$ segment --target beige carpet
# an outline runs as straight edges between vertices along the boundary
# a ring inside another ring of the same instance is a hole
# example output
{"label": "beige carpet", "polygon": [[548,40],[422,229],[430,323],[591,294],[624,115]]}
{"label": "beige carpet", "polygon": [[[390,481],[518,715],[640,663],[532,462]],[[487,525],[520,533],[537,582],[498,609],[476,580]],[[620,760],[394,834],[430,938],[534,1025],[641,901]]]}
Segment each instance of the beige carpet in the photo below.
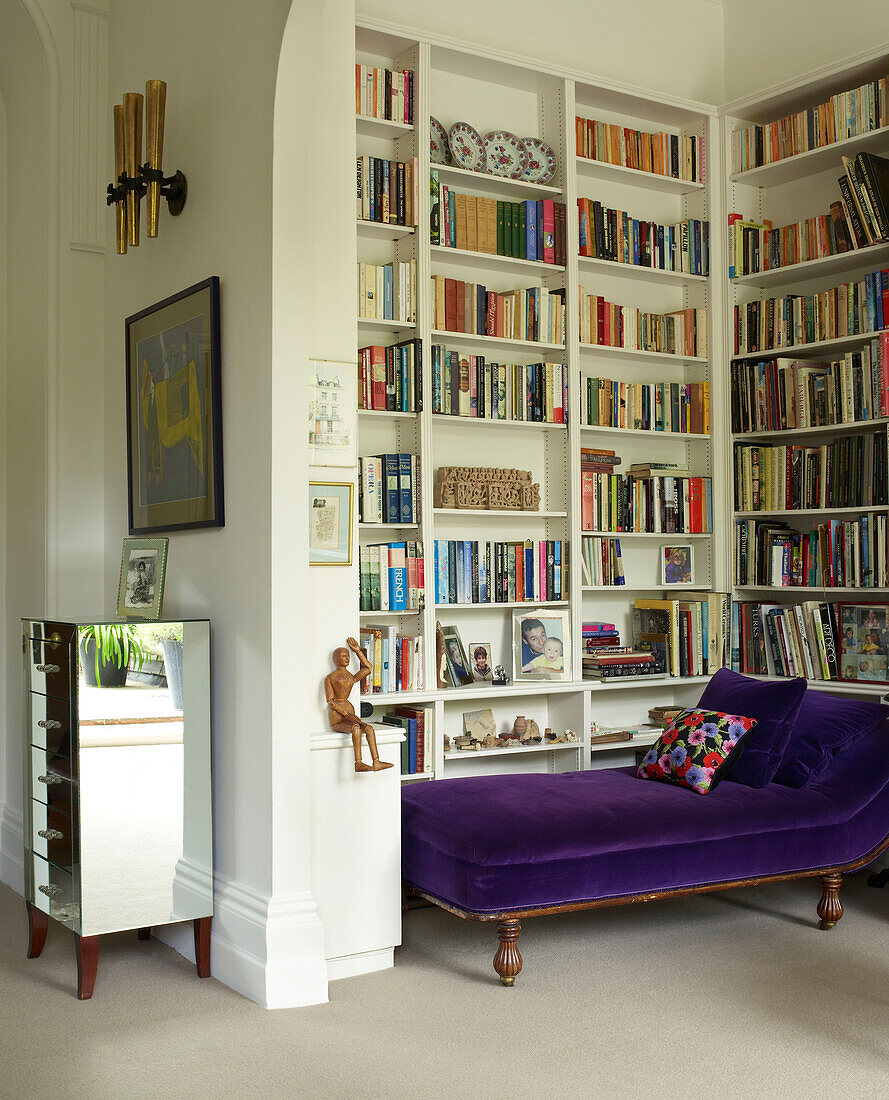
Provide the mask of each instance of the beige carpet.
{"label": "beige carpet", "polygon": [[200,982],[184,959],[156,941],[140,944],[133,933],[101,940],[99,978],[92,1002],[77,1003],[71,934],[53,926],[41,960],[25,960],[26,925],[21,898],[0,886],[0,1096],[3,1100],[244,1097],[528,1098],[533,1097],[781,1097],[889,1097],[889,890],[868,889],[861,874],[845,884],[846,915],[833,933],[818,932],[814,920],[818,889],[814,881],[529,921],[521,937],[526,969],[513,990],[499,987],[491,969],[493,930],[429,909],[409,913],[395,970],[331,984],[330,1005],[268,1013],[212,980]]}

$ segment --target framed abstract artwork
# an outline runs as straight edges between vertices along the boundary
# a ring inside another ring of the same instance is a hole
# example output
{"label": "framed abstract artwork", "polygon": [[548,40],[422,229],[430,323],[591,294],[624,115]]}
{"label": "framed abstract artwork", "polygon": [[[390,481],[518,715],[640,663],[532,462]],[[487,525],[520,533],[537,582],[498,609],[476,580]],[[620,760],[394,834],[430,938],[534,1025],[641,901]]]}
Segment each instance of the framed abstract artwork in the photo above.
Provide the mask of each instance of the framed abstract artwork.
{"label": "framed abstract artwork", "polygon": [[224,526],[220,343],[219,278],[213,276],[126,318],[126,376],[129,530],[135,536],[163,531]]}

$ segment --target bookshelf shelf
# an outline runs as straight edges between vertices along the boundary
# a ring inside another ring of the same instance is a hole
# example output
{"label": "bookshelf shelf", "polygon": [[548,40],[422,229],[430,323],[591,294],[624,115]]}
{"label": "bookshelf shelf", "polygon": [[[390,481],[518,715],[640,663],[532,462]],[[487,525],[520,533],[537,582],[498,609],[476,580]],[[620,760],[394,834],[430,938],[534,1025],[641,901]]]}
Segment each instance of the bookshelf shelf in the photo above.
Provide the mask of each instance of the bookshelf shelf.
{"label": "bookshelf shelf", "polygon": [[660,732],[656,735],[640,735],[631,739],[621,741],[593,742],[590,747],[591,753],[604,752],[612,750],[622,750],[640,748],[649,748],[659,740]]}
{"label": "bookshelf shelf", "polygon": [[825,597],[836,596],[878,596],[889,594],[889,589],[881,588],[837,587],[801,586],[767,586],[735,585],[736,591],[762,593],[817,594]]}
{"label": "bookshelf shelf", "polygon": [[537,271],[543,275],[553,272],[563,272],[567,269],[563,266],[538,261],[462,249],[441,245],[430,245],[433,263],[440,262],[469,267],[482,267],[497,270],[505,270]]}
{"label": "bookshelf shelf", "polygon": [[412,235],[415,231],[413,227],[395,224],[372,221],[364,219],[357,219],[357,230],[360,236],[390,240]]}
{"label": "bookshelf shelf", "polygon": [[611,435],[626,435],[642,437],[650,437],[658,439],[673,439],[682,440],[689,443],[710,443],[710,436],[697,433],[689,433],[670,431],[653,431],[645,429],[623,428],[598,425],[586,425],[580,424],[579,431]]}
{"label": "bookshelf shelf", "polygon": [[569,606],[570,601],[566,600],[558,601],[529,601],[474,603],[444,603],[435,605],[436,612],[443,612],[469,610],[492,610],[511,609],[525,607],[530,608],[553,607],[565,607]]}
{"label": "bookshelf shelf", "polygon": [[882,128],[795,155],[773,163],[731,175],[731,182],[761,188],[778,186],[793,181],[802,179],[816,173],[830,169],[841,171],[841,156],[853,157],[859,151],[889,149],[889,128]]}
{"label": "bookshelf shelf", "polygon": [[734,277],[731,281],[734,285],[765,287],[788,284],[844,273],[867,269],[873,266],[882,266],[889,258],[889,242],[882,242],[861,248],[752,274]]}
{"label": "bookshelf shelf", "polygon": [[662,541],[667,540],[674,543],[684,542],[689,539],[708,539],[712,537],[712,533],[657,532],[646,532],[581,530],[582,536],[611,537],[623,539],[657,539]]}
{"label": "bookshelf shelf", "polygon": [[435,778],[434,773],[422,773],[420,774],[401,774],[401,784],[432,780]]}
{"label": "bookshelf shelf", "polygon": [[580,350],[582,354],[606,358],[623,358],[651,362],[681,364],[688,363],[705,365],[709,364],[707,358],[692,356],[683,356],[667,353],[624,348],[607,345],[580,343]]}
{"label": "bookshelf shelf", "polygon": [[496,420],[485,418],[459,416],[437,413],[432,415],[434,427],[446,426],[450,427],[483,425],[486,429],[490,427],[499,429],[533,431],[566,431],[567,426],[563,423],[509,420]]}
{"label": "bookshelf shelf", "polygon": [[[852,694],[885,696],[889,691],[889,684],[874,683],[873,685],[863,683],[838,680],[826,680],[815,678],[806,678],[807,682],[814,689],[846,692]],[[787,677],[761,674],[754,674],[755,679],[771,682],[783,680]]]}
{"label": "bookshelf shelf", "polygon": [[782,509],[758,511],[734,511],[735,518],[751,518],[775,516],[821,516],[830,517],[846,515],[852,516],[864,513],[878,513],[889,512],[889,506],[861,506],[845,508],[786,509]]}
{"label": "bookshelf shelf", "polygon": [[380,531],[406,529],[417,529],[420,525],[416,523],[382,523],[361,521],[358,526],[363,530],[376,530]]}
{"label": "bookshelf shelf", "polygon": [[363,610],[358,613],[363,618],[379,617],[396,618],[406,616],[413,616],[423,613],[419,610],[387,610],[383,611]]}
{"label": "bookshelf shelf", "polygon": [[606,692],[635,689],[659,688],[663,690],[665,686],[691,686],[709,683],[710,676],[677,677],[671,676],[658,677],[654,676],[649,679],[628,677],[615,682],[608,682],[593,680],[585,680],[584,685],[596,692]]}
{"label": "bookshelf shelf", "polygon": [[378,118],[370,116],[356,115],[356,133],[361,136],[374,137],[399,138],[407,134],[412,134],[416,128],[412,125]]}
{"label": "bookshelf shelf", "polygon": [[533,354],[539,352],[555,352],[564,356],[566,350],[565,345],[519,340],[434,329],[431,333],[433,340],[466,347],[474,346],[495,348],[505,350],[520,351],[527,354]]}
{"label": "bookshelf shelf", "polygon": [[680,195],[705,190],[705,183],[683,180],[672,177],[612,164],[607,162],[583,157],[576,157],[577,174],[589,178],[611,180],[626,185],[644,188],[650,191],[658,191]]}
{"label": "bookshelf shelf", "polygon": [[737,443],[752,442],[759,440],[794,438],[802,438],[856,434],[873,428],[877,428],[889,425],[889,416],[870,420],[816,427],[809,427],[738,433],[732,433],[732,440]]}
{"label": "bookshelf shelf", "polygon": [[380,332],[412,332],[416,330],[417,326],[415,322],[405,322],[386,319],[359,317],[357,327]]}
{"label": "bookshelf shelf", "polygon": [[825,341],[794,345],[732,355],[733,361],[763,360],[780,357],[807,358],[825,356],[830,357],[836,352],[843,352],[848,349],[863,345],[879,336],[879,330],[870,332],[839,337]]}
{"label": "bookshelf shelf", "polygon": [[635,592],[660,592],[664,590],[664,585],[656,583],[648,586],[634,585],[581,585],[581,591],[586,593],[606,591],[620,592],[629,594]]}
{"label": "bookshelf shelf", "polygon": [[562,750],[571,750],[578,751],[583,749],[583,743],[579,740],[573,743],[560,743],[519,746],[512,748],[499,748],[475,750],[468,750],[452,749],[444,754],[445,763],[465,757],[474,758],[500,756],[504,757],[530,754],[531,753],[552,752]]}
{"label": "bookshelf shelf", "polygon": [[586,256],[578,256],[578,267],[582,276],[586,272],[604,275],[631,278],[635,281],[644,281],[669,285],[679,284],[706,285],[709,280],[708,276],[672,271]]}
{"label": "bookshelf shelf", "polygon": [[565,519],[569,514],[565,511],[538,511],[504,510],[434,508],[434,515],[444,517],[460,517],[464,519],[470,519],[474,517],[485,518],[497,517],[502,518],[535,519]]}
{"label": "bookshelf shelf", "polygon": [[431,169],[437,171],[440,180],[450,185],[464,186],[474,190],[509,194],[510,200],[522,197],[529,199],[558,198],[563,194],[562,189],[556,186],[538,184],[482,173],[475,172],[453,166],[447,166],[439,164],[431,164]]}
{"label": "bookshelf shelf", "polygon": [[416,421],[419,414],[412,412],[407,412],[384,410],[359,409],[358,414],[359,418],[367,418],[368,423],[376,420],[403,420]]}

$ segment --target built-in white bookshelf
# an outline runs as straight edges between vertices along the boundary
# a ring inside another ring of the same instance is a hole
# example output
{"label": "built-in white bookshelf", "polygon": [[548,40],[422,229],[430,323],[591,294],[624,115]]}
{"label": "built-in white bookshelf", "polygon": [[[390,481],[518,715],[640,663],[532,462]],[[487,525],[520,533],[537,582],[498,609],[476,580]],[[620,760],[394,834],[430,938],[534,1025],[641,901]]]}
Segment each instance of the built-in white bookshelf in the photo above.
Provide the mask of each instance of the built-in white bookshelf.
{"label": "built-in white bookshelf", "polygon": [[[889,128],[874,130],[745,171],[732,171],[732,133],[752,124],[765,124],[826,101],[829,97],[885,76],[889,59],[885,47],[812,73],[801,81],[782,84],[764,92],[726,105],[722,111],[725,164],[725,205],[727,214],[737,213],[754,222],[770,220],[775,228],[827,213],[830,205],[841,197],[837,179],[844,174],[842,156],[852,158],[862,150],[889,156]],[[889,244],[883,242],[853,250],[729,279],[727,262],[723,276],[726,288],[725,358],[728,363],[751,363],[778,358],[824,362],[841,358],[846,352],[860,349],[877,334],[866,333],[736,355],[733,343],[734,306],[763,298],[820,292],[889,265]],[[820,603],[886,601],[886,588],[750,585],[732,587],[736,600],[780,606],[813,601]],[[851,423],[767,431],[731,432],[729,444],[819,446],[875,430],[886,431],[886,417]],[[821,509],[817,508],[741,511],[733,501],[732,520],[778,520],[799,531],[809,531],[822,522],[885,514],[887,505]],[[820,689],[847,694],[882,695],[887,685],[813,679],[811,684]]]}
{"label": "built-in white bookshelf", "polygon": [[[357,152],[393,159],[418,158],[421,197],[432,166],[442,182],[459,191],[509,201],[547,197],[566,204],[566,263],[557,265],[430,245],[429,201],[421,201],[416,229],[357,224],[358,261],[378,263],[416,260],[418,296],[416,326],[359,319],[359,346],[419,338],[423,353],[423,411],[416,415],[361,411],[358,421],[360,455],[408,451],[421,456],[421,516],[415,529],[361,523],[357,533],[362,544],[396,538],[420,538],[425,550],[425,609],[412,615],[390,614],[393,622],[415,624],[424,639],[425,687],[416,691],[361,696],[374,707],[373,722],[398,705],[423,706],[432,714],[433,777],[544,769],[556,771],[633,762],[634,743],[600,745],[590,753],[589,727],[645,723],[650,706],[696,703],[706,676],[606,683],[581,679],[581,624],[591,619],[616,623],[623,641],[632,641],[632,607],[635,597],[682,596],[663,588],[658,570],[663,545],[694,543],[694,591],[727,591],[730,515],[725,372],[722,153],[716,108],[647,92],[437,38],[420,37],[380,21],[362,18],[356,30],[356,61],[381,67],[415,71],[414,127],[356,121]],[[438,689],[435,685],[435,624],[457,625],[464,644],[490,642],[495,664],[504,664],[512,678],[513,612],[536,604],[435,605],[434,542],[436,538],[485,540],[560,539],[570,544],[568,599],[551,605],[570,611],[572,665],[568,681]],[[652,458],[682,466],[713,481],[712,533],[589,532],[621,539],[628,584],[596,587],[584,584],[581,562],[581,447],[613,449],[622,459],[620,470]],[[433,414],[430,370],[434,343],[505,363],[565,362],[568,366],[569,424],[500,421]],[[475,282],[502,293],[535,285],[566,291],[566,343],[534,343],[434,329],[429,279],[435,274]],[[701,276],[579,256],[577,197],[595,199],[648,221],[671,225],[690,217],[710,221],[710,274]],[[581,386],[587,377],[607,377],[630,382],[710,382],[710,435],[693,435],[580,424]],[[660,314],[693,307],[709,310],[709,354],[695,357],[580,343],[579,287],[617,303]],[[482,134],[496,128],[543,139],[557,154],[557,175],[545,186],[430,163],[430,114],[446,126],[466,120]],[[697,136],[702,181],[679,180],[576,156],[575,119],[577,115],[636,129]],[[540,512],[460,512],[434,507],[432,489],[438,467],[455,465],[528,468],[541,489]],[[481,751],[443,751],[443,735],[461,736],[463,712],[491,706],[500,731],[521,714],[557,731],[573,729],[579,743]],[[382,618],[380,612],[362,612],[362,623]]]}

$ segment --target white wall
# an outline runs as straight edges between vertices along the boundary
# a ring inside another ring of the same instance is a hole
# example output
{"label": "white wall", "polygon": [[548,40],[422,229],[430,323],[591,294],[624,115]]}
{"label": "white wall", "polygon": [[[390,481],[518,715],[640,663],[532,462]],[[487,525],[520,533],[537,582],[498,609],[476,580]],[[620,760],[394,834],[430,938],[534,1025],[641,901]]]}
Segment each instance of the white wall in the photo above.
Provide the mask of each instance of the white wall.
{"label": "white wall", "polygon": [[554,0],[544,5],[534,0],[515,0],[511,3],[455,0],[445,5],[435,0],[356,0],[357,13],[491,48],[641,87],[707,103],[720,103],[724,97],[723,36],[723,8],[711,0]]}
{"label": "white wall", "polygon": [[811,71],[884,43],[889,52],[889,7],[884,0],[855,0],[840,7],[825,0],[725,0],[725,63],[726,69],[725,102],[804,76]]}

